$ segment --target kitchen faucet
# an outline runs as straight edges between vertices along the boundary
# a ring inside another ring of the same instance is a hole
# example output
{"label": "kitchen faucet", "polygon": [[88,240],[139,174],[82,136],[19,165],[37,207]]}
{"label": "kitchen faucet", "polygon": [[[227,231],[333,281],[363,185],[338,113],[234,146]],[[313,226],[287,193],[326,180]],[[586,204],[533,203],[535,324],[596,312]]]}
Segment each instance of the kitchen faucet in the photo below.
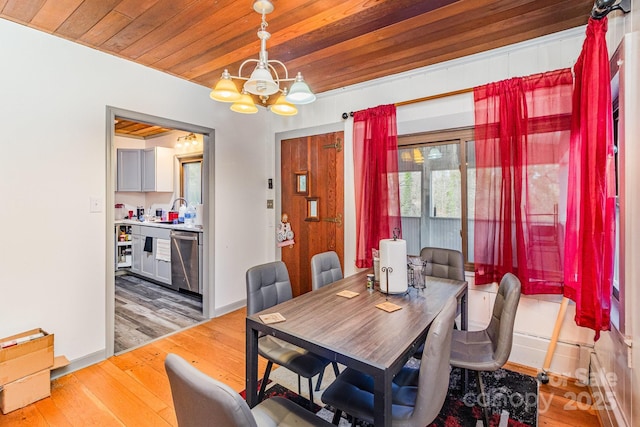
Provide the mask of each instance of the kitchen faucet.
{"label": "kitchen faucet", "polygon": [[175,204],[177,201],[182,200],[187,207],[188,205],[187,199],[180,197],[174,200],[171,206],[171,208],[172,212],[175,208]]}

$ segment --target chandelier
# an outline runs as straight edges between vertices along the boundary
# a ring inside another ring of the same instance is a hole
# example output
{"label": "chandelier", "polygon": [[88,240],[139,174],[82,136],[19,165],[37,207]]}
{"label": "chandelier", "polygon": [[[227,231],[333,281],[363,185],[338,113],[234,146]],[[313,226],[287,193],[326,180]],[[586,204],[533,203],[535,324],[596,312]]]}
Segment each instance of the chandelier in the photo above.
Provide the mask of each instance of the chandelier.
{"label": "chandelier", "polygon": [[[222,74],[221,78],[210,93],[210,97],[216,101],[233,103],[229,109],[238,113],[251,114],[256,113],[258,109],[251,95],[257,96],[262,106],[269,108],[273,113],[288,116],[297,114],[297,105],[307,104],[315,101],[316,97],[304,80],[302,75],[299,71],[295,78],[289,78],[287,67],[281,61],[269,59],[266,47],[266,42],[272,35],[266,31],[267,24],[265,16],[275,10],[271,0],[254,0],[253,9],[262,16],[261,26],[257,34],[261,45],[258,59],[247,59],[240,65],[237,76],[230,75],[226,68]],[[255,68],[249,77],[243,77],[243,68],[249,63],[256,63]],[[239,92],[234,80],[244,81],[242,92]],[[279,86],[285,82],[293,82],[289,88]],[[274,103],[272,95],[279,94]],[[282,78],[278,73],[278,67],[283,74]]]}

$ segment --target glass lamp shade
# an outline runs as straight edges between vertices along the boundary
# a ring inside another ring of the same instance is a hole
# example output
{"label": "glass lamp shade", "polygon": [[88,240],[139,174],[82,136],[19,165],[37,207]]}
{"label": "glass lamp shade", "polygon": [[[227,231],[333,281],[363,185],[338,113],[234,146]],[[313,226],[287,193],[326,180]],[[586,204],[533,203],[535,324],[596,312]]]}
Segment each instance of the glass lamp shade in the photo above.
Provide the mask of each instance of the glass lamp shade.
{"label": "glass lamp shade", "polygon": [[270,106],[270,109],[273,113],[284,116],[291,116],[296,115],[298,111],[296,107],[292,104],[286,101],[284,93],[277,100],[274,104]]}
{"label": "glass lamp shade", "polygon": [[250,95],[245,93],[241,95],[240,100],[232,104],[230,108],[232,111],[245,114],[253,114],[257,113],[258,109]]}
{"label": "glass lamp shade", "polygon": [[236,86],[233,82],[230,77],[227,77],[223,74],[222,78],[218,82],[210,94],[211,98],[217,101],[224,102],[235,102],[239,100],[241,96]]}
{"label": "glass lamp shade", "polygon": [[310,89],[308,85],[304,80],[300,72],[299,72],[296,77],[295,81],[290,88],[286,100],[292,104],[301,105],[307,104],[315,101],[316,97]]}
{"label": "glass lamp shade", "polygon": [[244,90],[252,94],[259,95],[271,95],[279,91],[279,85],[274,81],[272,76],[268,69],[266,69],[263,64],[259,64],[252,73],[248,81],[245,82],[244,86]]}

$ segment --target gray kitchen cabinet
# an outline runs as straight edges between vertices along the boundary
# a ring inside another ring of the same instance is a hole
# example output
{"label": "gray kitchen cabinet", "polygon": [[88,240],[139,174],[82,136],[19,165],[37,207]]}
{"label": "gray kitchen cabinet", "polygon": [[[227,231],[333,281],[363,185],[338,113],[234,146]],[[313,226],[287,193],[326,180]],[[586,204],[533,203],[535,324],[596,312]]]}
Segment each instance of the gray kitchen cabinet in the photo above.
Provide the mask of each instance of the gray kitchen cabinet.
{"label": "gray kitchen cabinet", "polygon": [[142,154],[140,149],[117,149],[117,191],[141,191],[142,175]]}
{"label": "gray kitchen cabinet", "polygon": [[[131,271],[162,284],[171,287],[171,268],[170,255],[167,260],[158,255],[158,251],[159,241],[163,241],[167,244],[170,244],[170,229],[160,228],[140,225],[139,227],[139,236],[133,236],[133,265]],[[150,239],[151,245],[151,252],[144,250],[147,239]],[[139,271],[135,268],[139,266]]]}
{"label": "gray kitchen cabinet", "polygon": [[142,251],[143,247],[142,237],[140,234],[140,226],[132,226],[132,265],[130,271],[134,273],[141,274]]}
{"label": "gray kitchen cabinet", "polygon": [[173,173],[174,159],[174,149],[165,147],[155,147],[144,149],[117,149],[117,191],[154,192],[173,192],[173,187],[174,177]]}
{"label": "gray kitchen cabinet", "polygon": [[155,147],[142,150],[142,191],[149,192],[173,192],[173,184],[174,178],[173,174],[174,156],[174,149],[163,147]]}

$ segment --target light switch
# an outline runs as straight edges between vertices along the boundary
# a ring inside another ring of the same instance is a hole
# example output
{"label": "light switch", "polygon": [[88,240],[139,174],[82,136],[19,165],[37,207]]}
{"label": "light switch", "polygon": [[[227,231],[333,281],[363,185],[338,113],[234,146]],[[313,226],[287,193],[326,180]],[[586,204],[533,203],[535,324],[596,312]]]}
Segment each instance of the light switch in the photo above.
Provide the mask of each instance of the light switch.
{"label": "light switch", "polygon": [[103,212],[104,208],[102,199],[97,197],[90,197],[90,213],[98,213]]}
{"label": "light switch", "polygon": [[272,209],[274,208],[274,204],[272,199],[268,199],[267,202],[267,209]]}

